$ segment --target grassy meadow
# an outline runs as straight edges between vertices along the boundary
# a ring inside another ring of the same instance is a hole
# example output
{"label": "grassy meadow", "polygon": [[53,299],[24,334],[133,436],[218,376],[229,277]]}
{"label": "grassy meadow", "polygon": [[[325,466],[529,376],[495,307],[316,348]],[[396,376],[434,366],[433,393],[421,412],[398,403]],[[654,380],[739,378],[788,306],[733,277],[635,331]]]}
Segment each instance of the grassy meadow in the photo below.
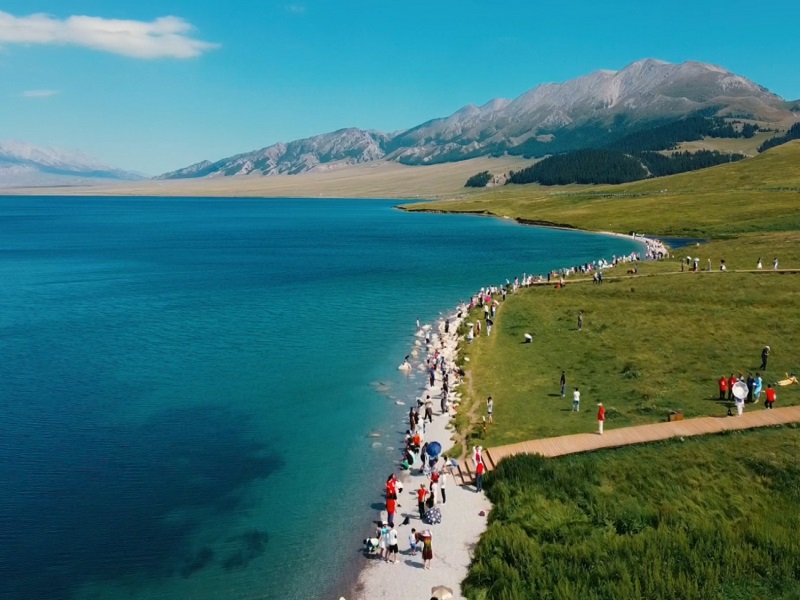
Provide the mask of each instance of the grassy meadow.
{"label": "grassy meadow", "polygon": [[415,204],[408,210],[438,210],[454,212],[471,212],[541,221],[595,231],[640,232],[652,235],[711,239],[731,237],[745,233],[800,230],[800,141],[794,141],[747,160],[698,171],[615,186],[583,186],[547,187],[535,185],[512,185],[493,189],[482,194],[457,200]]}
{"label": "grassy meadow", "polygon": [[527,456],[504,461],[487,479],[486,491],[494,506],[463,588],[470,599],[613,600],[631,599],[740,600],[788,600],[800,597],[800,540],[795,533],[800,527],[800,470],[795,462],[800,448],[800,428],[790,426],[660,443],[556,459]]}
{"label": "grassy meadow", "polygon": [[[490,395],[494,397],[494,424],[488,427],[485,437],[479,427],[472,431],[486,448],[528,439],[591,431],[596,428],[596,402],[605,403],[608,429],[665,420],[669,411],[682,410],[686,417],[725,415],[730,404],[718,402],[717,381],[720,376],[758,371],[762,346],[770,345],[772,350],[767,372],[762,373],[764,388],[798,367],[796,350],[800,345],[800,294],[797,290],[800,276],[769,273],[680,272],[678,260],[640,267],[640,278],[615,278],[609,274],[602,285],[569,282],[562,290],[549,286],[526,289],[509,296],[498,311],[497,326],[490,337],[479,337],[463,351],[470,358],[471,394],[477,404]],[[779,389],[777,406],[800,403],[800,385]],[[573,388],[581,389],[581,413],[570,412]],[[567,396],[561,399],[558,380],[562,369],[566,371]],[[800,235],[793,235],[792,254],[800,254]],[[584,310],[584,330],[577,331],[577,315]],[[785,252],[780,255],[789,262],[800,265],[800,255],[790,257]],[[533,344],[521,344],[525,332],[534,336]],[[764,410],[763,405],[749,404],[745,410]],[[754,266],[757,256],[748,256],[745,265]]]}
{"label": "grassy meadow", "polygon": [[[606,271],[602,286],[571,276],[563,290],[544,285],[521,290],[501,304],[491,337],[481,336],[461,352],[468,383],[456,425],[461,448],[478,444],[489,447],[530,439],[596,430],[597,401],[606,407],[606,429],[664,421],[670,412],[680,410],[687,418],[709,415],[724,417],[731,405],[718,399],[718,377],[759,371],[762,346],[772,346],[763,388],[797,369],[800,338],[800,274],[771,272],[775,256],[783,269],[800,269],[800,142],[793,142],[747,160],[702,171],[624,185],[556,188],[509,186],[465,199],[417,205],[409,209],[476,212],[559,224],[590,230],[694,238],[706,241],[676,250],[672,259],[640,263],[638,275],[628,276],[628,264]],[[522,456],[504,460],[486,479],[486,491],[494,506],[462,589],[471,600],[551,599],[555,600],[800,599],[800,543],[795,533],[800,525],[799,425],[635,446],[555,459]],[[778,387],[777,406],[800,404],[800,386]],[[484,429],[481,424],[487,395],[494,398],[494,423]],[[701,272],[682,271],[680,257],[700,257]],[[573,387],[581,388],[581,412],[570,412]],[[560,397],[559,376],[566,370],[567,397]],[[746,405],[745,411],[765,410],[760,402]],[[584,311],[584,330],[577,331],[577,315]],[[524,333],[533,335],[533,344],[522,344]],[[720,260],[726,260],[727,272],[719,272]],[[760,257],[764,271],[753,272]]]}

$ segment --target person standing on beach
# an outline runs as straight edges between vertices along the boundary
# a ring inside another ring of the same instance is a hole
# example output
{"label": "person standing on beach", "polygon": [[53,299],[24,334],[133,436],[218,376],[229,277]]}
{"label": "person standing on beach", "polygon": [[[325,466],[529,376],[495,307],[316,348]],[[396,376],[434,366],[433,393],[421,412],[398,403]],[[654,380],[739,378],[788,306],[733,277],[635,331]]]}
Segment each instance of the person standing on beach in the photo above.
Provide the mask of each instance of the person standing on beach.
{"label": "person standing on beach", "polygon": [[772,409],[774,403],[777,398],[776,391],[773,389],[771,384],[769,383],[766,391],[765,408],[768,409]]}
{"label": "person standing on beach", "polygon": [[767,344],[763,349],[761,353],[761,357],[762,363],[760,369],[765,371],[767,368],[767,364],[770,351],[770,347]]}
{"label": "person standing on beach", "polygon": [[579,412],[580,406],[580,392],[578,387],[576,387],[573,393],[573,402],[571,412]]}
{"label": "person standing on beach", "polygon": [[487,400],[487,414],[489,423],[493,424],[493,400],[491,396],[489,396]]}
{"label": "person standing on beach", "polygon": [[445,321],[444,326],[444,333],[446,334],[450,333],[449,332],[450,321],[448,317]]}
{"label": "person standing on beach", "polygon": [[432,535],[429,530],[425,530],[422,534],[418,534],[419,538],[422,542],[423,546],[422,550],[423,568],[430,571],[433,556],[432,545]]}
{"label": "person standing on beach", "polygon": [[583,311],[580,311],[578,317],[577,325],[578,327],[578,331],[582,331],[583,326],[584,322]]}
{"label": "person standing on beach", "polygon": [[[388,539],[387,562],[392,562],[397,563],[399,550],[398,545],[398,533],[394,526],[390,524],[390,529]],[[394,556],[394,561],[391,560],[392,555]]]}
{"label": "person standing on beach", "polygon": [[563,369],[560,377],[560,381],[561,397],[565,397],[566,381],[565,371]]}
{"label": "person standing on beach", "polygon": [[418,507],[420,518],[422,520],[424,520],[425,512],[425,501],[428,493],[425,487],[425,483],[422,483],[417,491]]}
{"label": "person standing on beach", "polygon": [[597,418],[598,420],[599,434],[603,436],[603,430],[605,418],[605,410],[602,403],[598,403],[598,413]]}

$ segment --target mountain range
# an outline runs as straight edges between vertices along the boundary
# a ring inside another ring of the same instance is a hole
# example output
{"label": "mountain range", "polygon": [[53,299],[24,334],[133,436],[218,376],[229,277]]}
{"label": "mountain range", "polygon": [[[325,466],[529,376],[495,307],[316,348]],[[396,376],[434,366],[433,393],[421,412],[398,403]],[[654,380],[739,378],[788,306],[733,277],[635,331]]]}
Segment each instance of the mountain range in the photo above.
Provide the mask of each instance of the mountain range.
{"label": "mountain range", "polygon": [[161,175],[156,179],[172,179],[256,175],[294,174],[335,169],[342,166],[382,160],[396,161],[412,166],[463,160],[480,156],[518,155],[535,157],[589,147],[621,138],[633,132],[691,115],[730,117],[770,123],[785,123],[800,116],[800,103],[789,103],[760,85],[715,65],[691,61],[675,64],[647,58],[631,64],[619,71],[601,70],[566,82],[540,85],[512,100],[499,98],[480,106],[467,105],[449,117],[434,119],[403,131],[393,133],[349,128],[287,143],[279,143],[257,150],[214,161],[205,161]]}
{"label": "mountain range", "polygon": [[143,179],[141,174],[122,170],[98,161],[79,152],[73,152],[36,146],[28,143],[15,141],[0,141],[0,185],[6,187],[64,185],[79,185],[104,180],[133,181]]}

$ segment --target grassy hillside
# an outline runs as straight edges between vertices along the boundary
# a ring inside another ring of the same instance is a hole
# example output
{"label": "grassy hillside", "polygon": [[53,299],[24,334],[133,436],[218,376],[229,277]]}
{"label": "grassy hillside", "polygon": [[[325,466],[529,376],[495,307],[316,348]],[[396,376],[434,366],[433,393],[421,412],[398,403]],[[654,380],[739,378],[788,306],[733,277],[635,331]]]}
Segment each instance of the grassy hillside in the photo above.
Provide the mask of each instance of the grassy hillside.
{"label": "grassy hillside", "polygon": [[[757,240],[751,235],[742,243],[718,242],[680,253],[700,257],[703,268],[711,258],[714,272],[681,272],[678,260],[641,264],[639,278],[625,278],[625,266],[607,271],[604,284],[570,283],[562,290],[549,286],[526,289],[510,296],[499,308],[497,323],[491,337],[481,336],[465,349],[471,381],[471,398],[480,405],[489,394],[495,399],[494,420],[485,435],[476,427],[471,442],[488,447],[537,438],[596,430],[596,402],[605,403],[608,429],[665,420],[669,411],[682,410],[686,416],[724,416],[732,403],[717,401],[717,380],[720,376],[758,371],[762,346],[770,344],[772,351],[763,387],[800,367],[795,349],[800,347],[798,276],[769,273],[774,254],[786,265],[800,265],[800,232],[773,234]],[[725,258],[729,268],[753,268],[760,255],[768,271],[760,273],[722,273],[717,270],[720,258]],[[800,403],[800,385],[779,389],[780,406]],[[582,393],[582,412],[571,413],[571,391],[577,385]],[[565,369],[569,388],[566,399],[559,396],[559,375]],[[584,330],[577,332],[577,315],[584,310]],[[525,332],[534,335],[533,344],[520,344]],[[750,404],[745,410],[765,410],[761,404]]]}
{"label": "grassy hillside", "polygon": [[[751,138],[707,138],[700,140],[680,143],[674,152],[683,151],[695,152],[699,150],[716,150],[726,153],[741,153],[750,156],[756,156],[758,148],[763,142],[777,135],[775,132],[758,132]],[[668,154],[674,151],[664,151]]]}
{"label": "grassy hillside", "polygon": [[534,186],[505,186],[470,198],[413,205],[410,210],[437,210],[475,212],[563,224],[588,230],[637,231],[657,235],[683,237],[717,238],[758,231],[788,231],[800,228],[800,140],[773,149],[761,155],[735,163],[695,172],[616,186],[569,186],[557,189]]}
{"label": "grassy hillside", "polygon": [[487,479],[486,490],[494,505],[488,527],[475,551],[472,568],[462,587],[471,600],[518,599],[573,600],[788,600],[800,597],[800,541],[795,533],[800,525],[800,473],[795,460],[800,448],[800,428],[788,427],[668,442],[550,460],[531,456],[505,460]]}

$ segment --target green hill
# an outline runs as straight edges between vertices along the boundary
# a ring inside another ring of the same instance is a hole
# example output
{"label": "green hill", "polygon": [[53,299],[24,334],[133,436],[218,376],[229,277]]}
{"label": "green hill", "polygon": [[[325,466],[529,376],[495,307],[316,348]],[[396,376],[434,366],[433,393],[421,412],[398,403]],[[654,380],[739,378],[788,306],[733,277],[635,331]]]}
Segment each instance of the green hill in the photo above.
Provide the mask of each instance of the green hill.
{"label": "green hill", "polygon": [[558,188],[544,188],[536,186],[505,186],[467,199],[410,205],[408,210],[432,210],[491,214],[564,225],[589,230],[635,231],[665,236],[709,238],[722,238],[744,233],[762,231],[790,231],[800,228],[800,141],[793,141],[754,157],[735,163],[677,175],[614,186],[566,186]]}

